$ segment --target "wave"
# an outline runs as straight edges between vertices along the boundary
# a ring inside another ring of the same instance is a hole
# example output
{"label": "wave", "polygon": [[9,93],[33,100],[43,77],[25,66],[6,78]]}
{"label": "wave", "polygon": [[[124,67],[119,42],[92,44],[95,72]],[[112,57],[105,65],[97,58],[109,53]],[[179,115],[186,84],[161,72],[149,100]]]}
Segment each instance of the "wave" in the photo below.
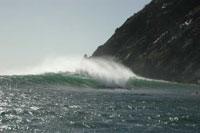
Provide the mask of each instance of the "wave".
{"label": "wave", "polygon": [[107,80],[105,83],[100,80],[95,79],[90,77],[84,76],[78,74],[68,73],[45,73],[47,74],[35,75],[24,75],[4,76],[0,76],[0,86],[4,86],[8,88],[22,87],[27,86],[37,86],[45,87],[52,86],[64,86],[68,87],[85,88],[92,88],[96,89],[105,88],[122,88],[126,89],[145,88],[194,88],[199,88],[199,86],[197,85],[192,85],[176,83],[159,81],[154,80],[138,79],[134,79],[132,78],[128,80],[128,86],[124,86],[118,85],[115,83],[111,84],[110,82],[109,85]]}
{"label": "wave", "polygon": [[[186,87],[194,87],[199,88],[199,86],[174,83],[163,81],[153,80],[144,78],[136,75],[130,69],[111,58],[105,57],[107,58],[101,58],[83,59],[78,62],[73,60],[73,64],[70,60],[70,65],[65,64],[68,68],[68,70],[64,69],[62,70],[66,72],[61,72],[57,71],[58,69],[54,72],[43,71],[45,73],[37,74],[38,73],[33,74],[13,75],[8,75],[0,76],[0,86],[13,87],[30,85],[33,86],[39,86],[60,85],[73,87],[88,88],[129,88],[127,89],[136,88],[145,88],[143,87],[152,88],[164,88],[162,87],[170,88],[177,87],[181,88]],[[43,65],[43,69],[44,68],[49,65]],[[38,68],[39,71],[44,70]],[[59,64],[58,62],[54,64]],[[62,67],[65,68],[67,67]]]}

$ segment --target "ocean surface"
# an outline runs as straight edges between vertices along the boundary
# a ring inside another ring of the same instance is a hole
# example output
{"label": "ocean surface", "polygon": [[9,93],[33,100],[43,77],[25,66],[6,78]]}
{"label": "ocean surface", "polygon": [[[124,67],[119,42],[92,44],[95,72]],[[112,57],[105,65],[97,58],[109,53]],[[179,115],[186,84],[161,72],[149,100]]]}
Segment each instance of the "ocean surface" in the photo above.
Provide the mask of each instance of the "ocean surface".
{"label": "ocean surface", "polygon": [[78,65],[82,67],[73,72],[57,72],[38,74],[4,75],[0,76],[0,132],[7,133],[82,133],[136,133],[149,132],[153,133],[157,132],[174,133],[200,133],[200,86],[195,85],[181,84],[142,78],[136,75],[127,68],[122,65],[111,61],[97,60],[91,61]]}
{"label": "ocean surface", "polygon": [[49,73],[51,74],[15,76],[0,76],[0,132],[20,132],[18,133],[29,132],[75,133],[96,133],[100,132],[105,133],[111,132],[116,133],[149,132],[167,132],[196,133],[200,132],[200,97],[197,93],[199,90],[198,86],[173,83],[140,79],[131,80],[131,87],[127,88],[105,87],[97,81],[88,77],[82,77],[78,75],[68,74],[61,74]]}

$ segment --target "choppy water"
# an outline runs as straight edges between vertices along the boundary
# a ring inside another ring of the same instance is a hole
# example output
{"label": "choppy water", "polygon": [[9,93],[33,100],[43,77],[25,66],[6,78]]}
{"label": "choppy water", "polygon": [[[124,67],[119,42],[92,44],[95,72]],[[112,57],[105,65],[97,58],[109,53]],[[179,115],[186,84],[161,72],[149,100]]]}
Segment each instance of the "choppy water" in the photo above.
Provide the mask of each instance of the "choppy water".
{"label": "choppy water", "polygon": [[196,133],[200,132],[200,96],[195,93],[200,90],[199,86],[179,84],[165,82],[141,80],[130,80],[131,84],[128,88],[120,89],[116,87],[108,88],[94,79],[91,78],[81,77],[77,75],[49,74],[43,75],[11,76],[0,76],[0,132],[41,132],[86,133],[94,133],[101,132],[106,133],[111,132],[116,133],[149,132],[181,132],[179,133],[187,132]]}

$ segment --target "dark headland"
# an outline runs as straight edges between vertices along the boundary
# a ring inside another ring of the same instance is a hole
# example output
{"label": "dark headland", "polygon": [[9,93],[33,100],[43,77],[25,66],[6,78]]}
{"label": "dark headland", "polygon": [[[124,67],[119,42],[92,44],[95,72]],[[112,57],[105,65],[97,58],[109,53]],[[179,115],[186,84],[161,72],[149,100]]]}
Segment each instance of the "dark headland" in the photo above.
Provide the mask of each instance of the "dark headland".
{"label": "dark headland", "polygon": [[124,64],[129,67],[137,74],[146,77],[155,79],[159,79],[184,83],[200,84],[200,0],[153,0],[148,4],[143,9],[126,20],[126,21],[121,27],[117,28],[115,32],[109,40],[103,45],[99,46],[92,56],[113,56],[120,60]]}

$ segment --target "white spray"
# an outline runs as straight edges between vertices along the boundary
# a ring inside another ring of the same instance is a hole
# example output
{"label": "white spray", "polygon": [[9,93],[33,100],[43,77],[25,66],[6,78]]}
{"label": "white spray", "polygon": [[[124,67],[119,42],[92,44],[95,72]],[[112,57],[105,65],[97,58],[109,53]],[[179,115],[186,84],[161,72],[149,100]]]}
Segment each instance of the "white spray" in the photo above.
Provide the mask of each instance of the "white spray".
{"label": "white spray", "polygon": [[130,69],[119,63],[110,58],[104,59],[106,58],[93,58],[91,59],[83,59],[76,72],[82,75],[89,76],[96,79],[102,83],[104,85],[110,87],[121,87],[125,88],[130,87],[130,79],[135,78],[136,78],[136,76]]}

